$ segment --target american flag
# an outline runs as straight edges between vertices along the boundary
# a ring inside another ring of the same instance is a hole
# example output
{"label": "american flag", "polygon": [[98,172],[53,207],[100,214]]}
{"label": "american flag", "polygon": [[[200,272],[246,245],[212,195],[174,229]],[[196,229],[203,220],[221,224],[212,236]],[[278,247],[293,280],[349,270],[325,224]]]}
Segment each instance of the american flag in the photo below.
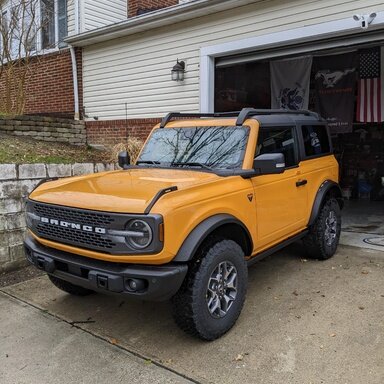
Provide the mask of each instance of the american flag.
{"label": "american flag", "polygon": [[360,122],[382,122],[384,119],[384,80],[382,63],[384,64],[383,47],[376,47],[374,48],[360,51],[360,64],[358,89],[357,112],[356,120]]}

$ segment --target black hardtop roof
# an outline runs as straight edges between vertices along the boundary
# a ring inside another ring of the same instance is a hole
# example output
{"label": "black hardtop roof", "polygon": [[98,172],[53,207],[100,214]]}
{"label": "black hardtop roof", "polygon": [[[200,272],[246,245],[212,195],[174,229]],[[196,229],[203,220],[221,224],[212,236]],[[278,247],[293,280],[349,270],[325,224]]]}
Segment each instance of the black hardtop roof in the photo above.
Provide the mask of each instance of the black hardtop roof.
{"label": "black hardtop roof", "polygon": [[263,124],[269,124],[293,122],[297,121],[326,122],[317,113],[307,110],[295,110],[273,109],[262,109],[244,108],[240,111],[216,113],[186,113],[172,112],[166,115],[162,120],[160,124],[160,128],[164,128],[168,122],[176,118],[237,118],[236,122],[236,126],[243,126],[245,119],[253,118]]}

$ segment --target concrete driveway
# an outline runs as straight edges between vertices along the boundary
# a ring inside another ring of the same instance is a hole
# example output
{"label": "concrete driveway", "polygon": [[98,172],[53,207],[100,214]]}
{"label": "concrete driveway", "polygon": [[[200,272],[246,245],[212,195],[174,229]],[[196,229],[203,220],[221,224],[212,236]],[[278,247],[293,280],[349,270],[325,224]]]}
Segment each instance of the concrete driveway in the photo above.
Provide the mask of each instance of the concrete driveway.
{"label": "concrete driveway", "polygon": [[[72,351],[75,359],[81,360],[91,352],[95,357],[94,372],[98,371],[98,358],[110,362],[112,374],[117,369],[116,360],[110,361],[111,354],[101,355],[113,347],[124,367],[131,366],[131,375],[143,374],[142,383],[152,382],[151,375],[163,382],[170,382],[233,383],[314,383],[383,384],[384,377],[384,252],[341,245],[334,258],[323,262],[306,260],[300,245],[296,244],[254,265],[249,272],[249,283],[247,299],[242,313],[235,327],[225,336],[214,342],[203,342],[187,336],[176,327],[171,316],[169,303],[127,302],[118,297],[96,295],[80,298],[65,294],[53,287],[46,277],[40,277],[3,289],[0,318],[3,325],[15,318],[11,311],[3,311],[3,301],[12,301],[13,305],[23,305],[23,311],[34,312],[32,332],[43,328],[50,329],[49,323],[62,324],[78,335],[86,335],[91,341]],[[26,370],[33,370],[33,365],[43,360],[47,364],[55,357],[54,353],[60,344],[60,329],[52,339],[50,347],[45,348]],[[14,323],[14,333],[31,326],[27,315]],[[16,366],[6,366],[4,345],[0,345],[0,379],[3,371]],[[19,359],[34,352],[28,347],[19,351]],[[9,323],[7,329],[1,329],[2,339],[9,336],[12,329]],[[149,360],[156,370],[147,373]],[[71,382],[63,373],[61,383]],[[83,383],[93,382],[82,375]],[[63,364],[69,364],[64,355]],[[17,378],[17,372],[9,377]]]}

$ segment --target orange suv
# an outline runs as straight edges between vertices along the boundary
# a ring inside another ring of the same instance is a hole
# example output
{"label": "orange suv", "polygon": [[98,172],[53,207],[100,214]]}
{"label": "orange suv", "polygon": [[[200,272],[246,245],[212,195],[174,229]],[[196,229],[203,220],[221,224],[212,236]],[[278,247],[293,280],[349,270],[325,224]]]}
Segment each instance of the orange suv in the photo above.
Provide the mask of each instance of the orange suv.
{"label": "orange suv", "polygon": [[25,242],[26,257],[34,265],[47,272],[49,279],[59,288],[74,295],[85,295],[95,291],[154,301],[171,299],[176,322],[185,332],[207,340],[217,339],[234,325],[242,309],[247,289],[247,266],[293,242],[302,239],[311,258],[327,259],[335,253],[340,237],[342,200],[338,180],[338,163],[333,155],[329,131],[325,121],[308,111],[262,110],[247,108],[238,113],[194,114],[170,113],[153,130],[135,163],[131,166],[127,152],[119,154],[119,164],[122,170],[48,181],[40,185],[30,194],[26,207],[27,224],[29,229]]}

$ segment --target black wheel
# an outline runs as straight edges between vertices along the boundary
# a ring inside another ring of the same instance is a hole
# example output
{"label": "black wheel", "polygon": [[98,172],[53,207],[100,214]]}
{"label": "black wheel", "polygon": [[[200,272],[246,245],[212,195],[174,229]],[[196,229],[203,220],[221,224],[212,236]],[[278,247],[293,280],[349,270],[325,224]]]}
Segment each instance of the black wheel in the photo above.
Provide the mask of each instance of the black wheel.
{"label": "black wheel", "polygon": [[183,285],[172,300],[174,318],[179,327],[187,333],[205,340],[214,340],[228,331],[235,323],[242,309],[246,294],[248,273],[243,250],[237,243],[231,240],[218,240],[207,245],[201,252],[197,261],[192,265]]}
{"label": "black wheel", "polygon": [[78,286],[64,280],[63,280],[51,275],[48,275],[49,278],[54,285],[61,290],[73,295],[80,296],[85,296],[94,293],[94,291]]}
{"label": "black wheel", "polygon": [[339,241],[341,229],[341,216],[339,204],[336,199],[330,198],[325,202],[314,224],[310,228],[309,234],[304,237],[303,242],[306,248],[309,257],[312,258],[324,260],[333,256],[336,251]]}

